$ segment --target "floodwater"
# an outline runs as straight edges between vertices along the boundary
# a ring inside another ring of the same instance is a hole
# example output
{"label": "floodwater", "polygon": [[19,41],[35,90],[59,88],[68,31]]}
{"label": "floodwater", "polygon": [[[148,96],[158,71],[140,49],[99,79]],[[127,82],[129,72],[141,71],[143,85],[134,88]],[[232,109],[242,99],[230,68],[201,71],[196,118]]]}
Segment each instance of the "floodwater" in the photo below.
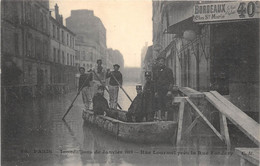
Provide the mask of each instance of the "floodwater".
{"label": "floodwater", "polygon": [[[211,138],[200,138],[184,148],[175,148],[171,143],[159,144],[134,144],[121,141],[112,136],[102,132],[99,128],[84,123],[81,116],[83,106],[81,96],[76,100],[73,108],[66,117],[66,122],[61,120],[62,117],[76,93],[76,91],[62,96],[19,102],[15,101],[7,106],[2,105],[2,165],[7,166],[65,166],[116,165],[125,165],[129,166],[142,165],[167,165],[190,166],[206,166],[210,165],[219,166],[239,165],[238,157],[234,154],[233,150],[227,151],[224,146],[212,145]],[[130,103],[127,97],[120,90],[119,103],[125,110],[129,107]],[[134,85],[129,85],[124,87],[132,99],[136,94]]]}

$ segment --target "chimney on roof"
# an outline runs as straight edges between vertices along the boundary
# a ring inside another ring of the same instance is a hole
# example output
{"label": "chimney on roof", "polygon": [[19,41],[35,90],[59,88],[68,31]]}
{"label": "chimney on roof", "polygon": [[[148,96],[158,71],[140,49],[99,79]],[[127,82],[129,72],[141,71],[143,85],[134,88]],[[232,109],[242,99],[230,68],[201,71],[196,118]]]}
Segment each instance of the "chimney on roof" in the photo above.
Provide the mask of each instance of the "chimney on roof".
{"label": "chimney on roof", "polygon": [[59,14],[59,8],[56,2],[55,9],[55,19],[58,20],[59,20],[60,15]]}

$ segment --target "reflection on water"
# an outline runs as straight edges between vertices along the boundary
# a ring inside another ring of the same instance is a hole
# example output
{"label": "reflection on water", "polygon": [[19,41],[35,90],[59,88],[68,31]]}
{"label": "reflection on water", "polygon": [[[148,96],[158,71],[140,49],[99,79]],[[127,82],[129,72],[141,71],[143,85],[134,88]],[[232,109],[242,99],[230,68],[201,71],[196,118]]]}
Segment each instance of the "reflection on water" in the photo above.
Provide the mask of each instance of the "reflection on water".
{"label": "reflection on water", "polygon": [[[235,154],[228,154],[224,147],[212,147],[212,140],[210,137],[202,138],[191,138],[186,148],[178,149],[169,144],[136,144],[123,142],[112,136],[103,132],[99,128],[83,122],[81,117],[83,104],[80,96],[74,106],[66,118],[65,122],[60,119],[68,107],[76,92],[64,96],[34,100],[21,103],[15,101],[7,106],[2,106],[2,151],[3,165],[33,166],[37,165],[46,166],[74,166],[97,165],[175,165],[183,166],[192,165],[198,166],[203,165],[238,165],[239,161]],[[120,105],[125,109],[129,108],[130,103],[121,90],[119,99]],[[132,99],[136,94],[134,86],[126,86],[125,89],[129,94]]]}

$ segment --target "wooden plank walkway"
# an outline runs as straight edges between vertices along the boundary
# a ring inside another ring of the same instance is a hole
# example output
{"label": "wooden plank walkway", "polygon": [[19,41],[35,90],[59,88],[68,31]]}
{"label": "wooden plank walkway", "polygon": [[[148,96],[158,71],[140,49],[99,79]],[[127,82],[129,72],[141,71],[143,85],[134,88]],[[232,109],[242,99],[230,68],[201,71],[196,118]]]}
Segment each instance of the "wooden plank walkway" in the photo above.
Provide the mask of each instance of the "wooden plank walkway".
{"label": "wooden plank walkway", "polygon": [[204,97],[204,94],[188,87],[179,87],[179,91],[186,96],[191,97]]}
{"label": "wooden plank walkway", "polygon": [[[240,164],[241,166],[252,165],[252,164],[258,166],[259,164],[259,148],[235,148],[235,153],[240,156],[241,161]],[[251,164],[248,164],[249,163]]]}
{"label": "wooden plank walkway", "polygon": [[223,114],[233,123],[244,133],[255,143],[259,146],[260,144],[260,129],[259,124],[234,105],[232,103],[215,91],[210,91],[212,92],[204,92],[205,95],[207,100]]}

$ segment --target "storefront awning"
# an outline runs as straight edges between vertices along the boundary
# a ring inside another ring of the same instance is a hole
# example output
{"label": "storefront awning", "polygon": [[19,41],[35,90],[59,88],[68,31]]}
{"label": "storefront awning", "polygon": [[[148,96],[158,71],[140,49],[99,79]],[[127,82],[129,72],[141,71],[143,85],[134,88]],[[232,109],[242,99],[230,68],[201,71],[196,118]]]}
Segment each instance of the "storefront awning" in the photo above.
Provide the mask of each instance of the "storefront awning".
{"label": "storefront awning", "polygon": [[193,17],[189,17],[189,18],[175,24],[169,26],[166,31],[165,33],[174,34],[181,34],[185,31],[188,30],[192,30],[196,32],[196,33],[199,32],[199,25],[193,22]]}

